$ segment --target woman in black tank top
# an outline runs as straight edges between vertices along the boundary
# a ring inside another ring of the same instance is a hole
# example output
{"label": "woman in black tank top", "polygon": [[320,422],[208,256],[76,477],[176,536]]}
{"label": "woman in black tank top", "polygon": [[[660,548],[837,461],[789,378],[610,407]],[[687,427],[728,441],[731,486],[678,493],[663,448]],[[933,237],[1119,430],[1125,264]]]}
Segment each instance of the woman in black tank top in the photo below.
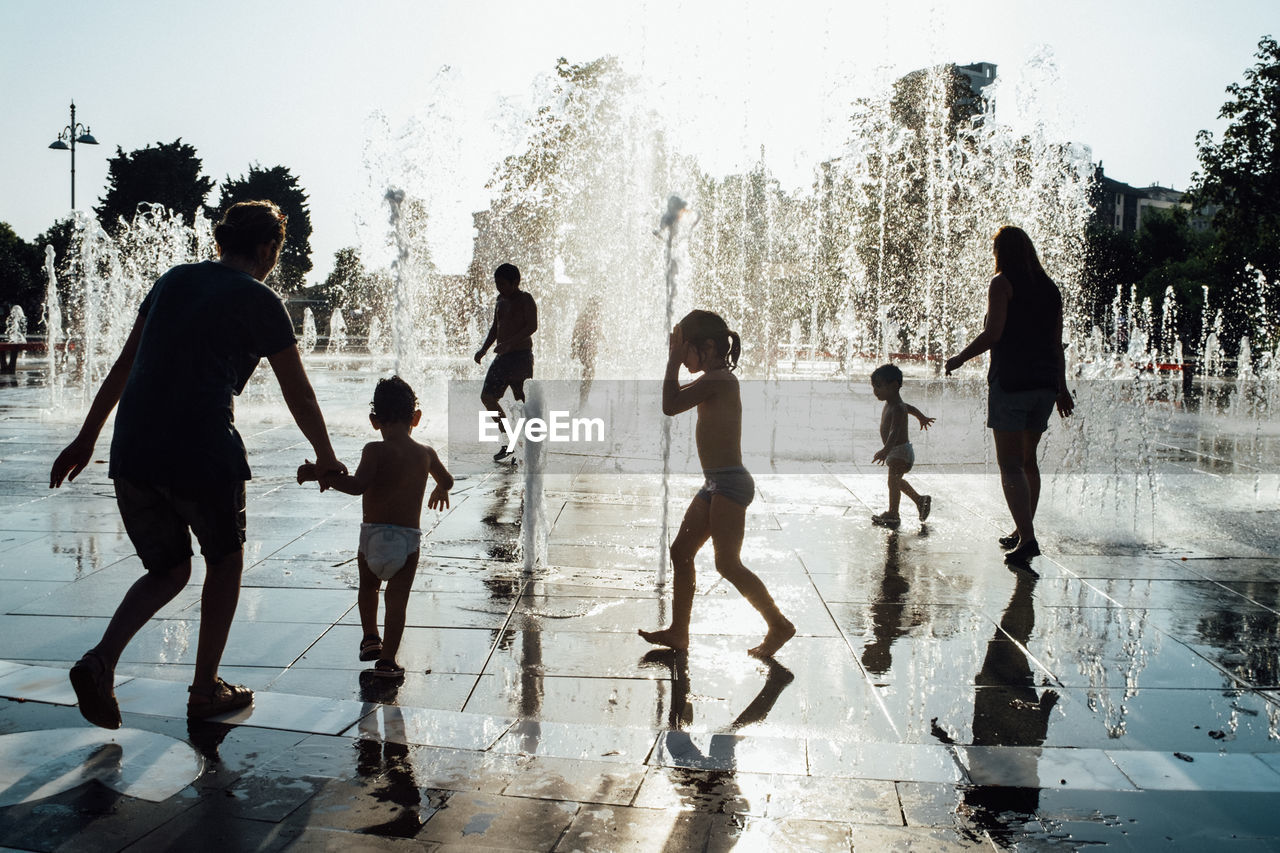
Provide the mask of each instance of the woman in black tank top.
{"label": "woman in black tank top", "polygon": [[1021,228],[1005,226],[994,236],[995,274],[989,288],[987,314],[982,332],[957,355],[946,361],[947,376],[971,359],[989,350],[991,355],[988,377],[988,427],[992,428],[1005,499],[1016,527],[1013,533],[1000,538],[1000,544],[1010,550],[1005,560],[1030,570],[1030,559],[1041,552],[1033,529],[1041,482],[1037,461],[1038,444],[1054,407],[1066,418],[1075,406],[1066,385],[1064,347],[1062,340],[1063,312],[1061,293],[1043,269],[1031,240]]}

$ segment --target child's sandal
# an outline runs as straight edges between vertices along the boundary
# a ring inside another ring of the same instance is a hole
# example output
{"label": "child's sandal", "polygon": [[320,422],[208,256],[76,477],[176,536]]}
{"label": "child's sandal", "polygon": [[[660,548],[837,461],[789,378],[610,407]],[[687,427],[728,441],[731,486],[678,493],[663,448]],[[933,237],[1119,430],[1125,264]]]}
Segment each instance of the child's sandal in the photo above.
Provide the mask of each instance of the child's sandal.
{"label": "child's sandal", "polygon": [[393,679],[403,678],[405,674],[404,668],[392,661],[384,659],[379,659],[373,667],[365,671],[372,675],[384,678]]}
{"label": "child's sandal", "polygon": [[383,648],[381,639],[376,635],[369,635],[364,638],[360,644],[359,651],[359,661],[373,661],[378,659],[381,655]]}

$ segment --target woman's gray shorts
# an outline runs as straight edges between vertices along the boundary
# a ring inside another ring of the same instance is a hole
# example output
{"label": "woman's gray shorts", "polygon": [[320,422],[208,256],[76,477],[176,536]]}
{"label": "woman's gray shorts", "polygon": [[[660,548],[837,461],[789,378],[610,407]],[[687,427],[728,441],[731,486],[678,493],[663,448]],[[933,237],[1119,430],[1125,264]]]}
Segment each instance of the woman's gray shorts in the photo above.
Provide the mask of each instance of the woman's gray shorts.
{"label": "woman's gray shorts", "polygon": [[1010,392],[1001,389],[997,378],[989,383],[987,428],[999,431],[1020,431],[1043,432],[1048,429],[1048,423],[1057,398],[1057,392],[1053,389],[1038,389]]}

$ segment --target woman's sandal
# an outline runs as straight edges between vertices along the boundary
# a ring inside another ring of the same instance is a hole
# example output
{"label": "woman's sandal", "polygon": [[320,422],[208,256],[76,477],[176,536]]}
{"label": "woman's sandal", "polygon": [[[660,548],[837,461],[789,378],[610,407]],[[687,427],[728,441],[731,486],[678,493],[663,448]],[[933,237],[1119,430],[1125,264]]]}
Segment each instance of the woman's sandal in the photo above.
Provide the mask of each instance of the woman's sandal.
{"label": "woman's sandal", "polygon": [[70,669],[69,677],[77,698],[77,703],[83,717],[94,725],[109,729],[121,728],[122,721],[117,701],[113,689],[114,676],[98,652],[89,651]]}
{"label": "woman's sandal", "polygon": [[361,641],[359,649],[359,661],[374,661],[380,658],[383,648],[381,639],[376,635],[368,635]]}
{"label": "woman's sandal", "polygon": [[193,696],[207,697],[207,702],[188,702],[188,719],[202,719],[241,709],[253,703],[254,695],[252,690],[242,685],[232,685],[217,676],[213,688],[199,689],[190,686],[187,691]]}
{"label": "woman's sandal", "polygon": [[393,661],[383,659],[379,659],[373,667],[365,671],[369,674],[383,678],[394,679],[403,678],[405,674],[404,668],[398,665]]}
{"label": "woman's sandal", "polygon": [[1002,549],[1009,550],[1015,548],[1019,543],[1020,538],[1017,531],[1006,536],[1002,536],[998,538],[998,543]]}

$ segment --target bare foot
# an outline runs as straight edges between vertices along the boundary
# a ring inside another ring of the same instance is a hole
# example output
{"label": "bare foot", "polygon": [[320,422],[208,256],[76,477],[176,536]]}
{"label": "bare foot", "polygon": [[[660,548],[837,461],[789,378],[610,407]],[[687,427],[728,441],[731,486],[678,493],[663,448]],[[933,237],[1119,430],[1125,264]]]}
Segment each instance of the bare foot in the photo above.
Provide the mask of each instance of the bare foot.
{"label": "bare foot", "polygon": [[796,634],[796,627],[789,621],[785,620],[783,624],[771,626],[762,643],[748,651],[749,655],[761,658],[772,658],[780,648]]}
{"label": "bare foot", "polygon": [[672,627],[655,631],[638,630],[638,634],[649,643],[678,650],[687,650],[689,643],[688,633],[677,632]]}

